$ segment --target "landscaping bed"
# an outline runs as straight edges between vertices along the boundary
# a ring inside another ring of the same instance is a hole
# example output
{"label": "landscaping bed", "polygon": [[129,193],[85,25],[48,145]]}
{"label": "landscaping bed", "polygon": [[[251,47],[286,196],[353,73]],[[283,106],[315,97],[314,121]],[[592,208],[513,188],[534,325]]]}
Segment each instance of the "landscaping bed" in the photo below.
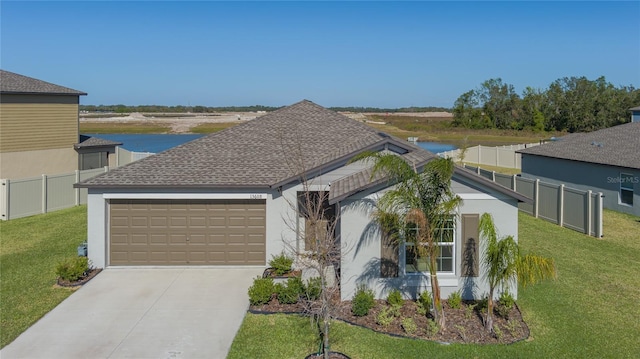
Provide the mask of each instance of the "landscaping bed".
{"label": "landscaping bed", "polygon": [[[444,300],[444,306],[446,321],[446,328],[440,330],[435,335],[430,329],[431,316],[418,313],[418,303],[406,299],[400,310],[400,315],[394,318],[388,325],[384,326],[378,323],[378,317],[381,311],[388,306],[385,300],[376,300],[374,305],[367,315],[359,317],[354,315],[351,310],[352,306],[350,301],[341,302],[336,305],[337,311],[336,319],[352,324],[395,336],[407,337],[446,343],[505,344],[512,343],[529,338],[529,329],[522,316],[518,307],[514,306],[509,313],[507,319],[497,314],[494,315],[494,328],[499,328],[494,335],[484,330],[482,315],[476,302],[462,302],[460,309],[453,309]],[[256,314],[289,313],[304,314],[307,303],[301,301],[295,304],[282,304],[274,297],[269,303],[257,306],[250,306],[250,312]],[[402,328],[402,319],[412,318],[417,328],[414,333],[409,334]]]}

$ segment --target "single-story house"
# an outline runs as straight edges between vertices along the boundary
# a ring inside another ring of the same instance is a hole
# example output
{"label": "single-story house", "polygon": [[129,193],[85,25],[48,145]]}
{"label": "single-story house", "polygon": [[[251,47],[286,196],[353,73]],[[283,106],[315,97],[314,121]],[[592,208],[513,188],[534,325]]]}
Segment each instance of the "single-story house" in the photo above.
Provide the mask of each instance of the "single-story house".
{"label": "single-story house", "polygon": [[[81,188],[88,188],[88,256],[95,267],[138,266],[250,266],[265,267],[272,256],[304,246],[305,219],[300,215],[299,198],[306,182],[310,191],[328,192],[328,203],[337,223],[334,233],[342,251],[340,262],[336,264],[342,299],[351,299],[359,283],[367,284],[380,299],[390,288],[400,288],[408,298],[430,287],[423,268],[406,257],[409,245],[393,249],[384,241],[371,214],[379,194],[391,185],[385,181],[370,181],[370,163],[349,161],[356,155],[365,151],[391,151],[411,162],[419,169],[437,156],[413,144],[396,138],[309,101],[304,100],[223,131],[215,133],[116,169],[78,184]],[[458,167],[451,186],[464,202],[443,237],[441,255],[438,261],[443,298],[460,289],[465,298],[478,298],[489,292],[479,262],[484,243],[478,240],[478,218],[484,211],[492,214],[501,235],[518,236],[518,203],[530,199]]]}
{"label": "single-story house", "polygon": [[569,187],[603,193],[603,207],[618,211],[640,216],[640,122],[632,122],[625,124],[587,133],[575,133],[541,145],[517,151],[522,155],[522,177],[537,178],[542,181],[565,185]]}

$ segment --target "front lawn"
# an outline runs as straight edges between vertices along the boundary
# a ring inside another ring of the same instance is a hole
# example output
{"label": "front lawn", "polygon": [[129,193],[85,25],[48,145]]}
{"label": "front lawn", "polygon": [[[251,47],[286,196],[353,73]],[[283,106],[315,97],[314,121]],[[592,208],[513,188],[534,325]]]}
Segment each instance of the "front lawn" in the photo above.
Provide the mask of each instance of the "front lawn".
{"label": "front lawn", "polygon": [[87,228],[86,205],[41,215],[0,222],[0,321],[1,325],[0,336],[0,347],[6,346],[30,326],[70,295],[73,290],[56,287],[55,265],[63,259],[77,255],[77,247],[86,239]]}
{"label": "front lawn", "polygon": [[[531,330],[530,340],[510,345],[440,344],[426,341],[397,338],[338,322],[332,325],[333,350],[345,352],[353,358],[477,357],[490,358],[528,357],[533,358],[634,358],[640,353],[640,245],[640,218],[606,210],[604,221],[605,239],[595,239],[521,213],[519,219],[519,238],[523,249],[556,259],[559,280],[520,289],[518,303]],[[230,350],[229,358],[302,358],[319,347],[308,318],[291,315],[261,315],[247,314]]]}

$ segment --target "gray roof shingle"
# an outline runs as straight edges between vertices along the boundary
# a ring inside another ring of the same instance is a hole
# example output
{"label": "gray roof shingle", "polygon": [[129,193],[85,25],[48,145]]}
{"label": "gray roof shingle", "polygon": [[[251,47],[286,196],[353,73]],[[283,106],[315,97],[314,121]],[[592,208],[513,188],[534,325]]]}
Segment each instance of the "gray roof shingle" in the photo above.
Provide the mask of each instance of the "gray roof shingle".
{"label": "gray roof shingle", "polygon": [[84,135],[80,135],[80,139],[79,143],[75,144],[73,148],[77,149],[95,147],[110,147],[122,145],[123,143],[110,140],[89,136]]}
{"label": "gray roof shingle", "polygon": [[630,108],[629,111],[640,111],[640,106],[638,106],[636,107]]}
{"label": "gray roof shingle", "polygon": [[271,187],[312,170],[329,166],[334,161],[347,160],[359,151],[379,146],[389,141],[389,137],[364,124],[305,100],[269,113],[253,120],[184,144],[116,169],[81,183],[82,187],[196,187],[208,188],[226,187]]}
{"label": "gray roof shingle", "polygon": [[21,75],[4,70],[0,70],[0,93],[7,94],[37,94],[60,95],[87,95],[86,93],[69,88],[57,85],[33,78]]}
{"label": "gray roof shingle", "polygon": [[640,169],[640,121],[616,126],[588,133],[578,134],[563,137],[556,141],[517,151],[522,154],[542,156],[563,159],[629,168]]}

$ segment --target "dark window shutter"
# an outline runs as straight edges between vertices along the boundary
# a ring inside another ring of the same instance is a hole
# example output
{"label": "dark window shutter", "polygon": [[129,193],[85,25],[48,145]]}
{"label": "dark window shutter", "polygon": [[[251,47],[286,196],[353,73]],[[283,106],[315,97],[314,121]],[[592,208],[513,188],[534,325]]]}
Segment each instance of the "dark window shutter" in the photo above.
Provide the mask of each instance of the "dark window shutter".
{"label": "dark window shutter", "polygon": [[462,261],[461,269],[462,271],[461,276],[470,277],[477,277],[479,274],[479,214],[462,214]]}
{"label": "dark window shutter", "polygon": [[398,277],[399,267],[399,254],[398,245],[393,240],[391,235],[385,231],[381,231],[381,262],[380,273],[381,277],[385,278],[394,277]]}

